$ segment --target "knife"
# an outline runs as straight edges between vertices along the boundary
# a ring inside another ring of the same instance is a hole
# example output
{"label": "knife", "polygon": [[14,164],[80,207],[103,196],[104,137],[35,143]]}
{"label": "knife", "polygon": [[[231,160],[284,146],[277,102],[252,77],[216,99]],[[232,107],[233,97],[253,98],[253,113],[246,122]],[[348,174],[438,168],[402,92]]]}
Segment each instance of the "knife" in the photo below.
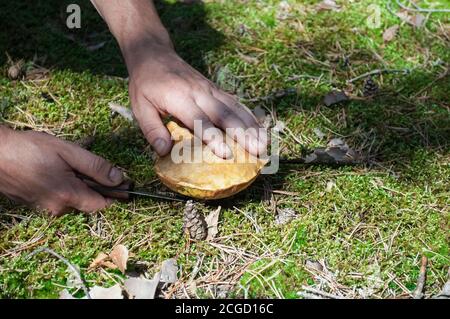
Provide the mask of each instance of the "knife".
{"label": "knife", "polygon": [[91,178],[87,176],[80,174],[75,175],[80,179],[89,187],[95,191],[106,197],[114,198],[116,199],[127,200],[133,197],[147,197],[157,199],[172,201],[183,202],[187,201],[187,197],[180,196],[174,193],[166,192],[162,194],[151,192],[145,189],[135,189],[135,184],[133,180],[127,179],[119,185],[115,187],[110,187],[102,185],[98,183]]}

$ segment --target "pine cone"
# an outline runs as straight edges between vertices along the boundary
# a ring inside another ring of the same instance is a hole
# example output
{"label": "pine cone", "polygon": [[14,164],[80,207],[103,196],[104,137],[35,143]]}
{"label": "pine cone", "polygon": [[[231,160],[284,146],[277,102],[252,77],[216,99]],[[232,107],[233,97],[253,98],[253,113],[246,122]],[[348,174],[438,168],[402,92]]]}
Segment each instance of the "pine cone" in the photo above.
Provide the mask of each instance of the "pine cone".
{"label": "pine cone", "polygon": [[371,77],[369,77],[365,80],[364,85],[364,87],[363,92],[364,96],[368,97],[376,95],[378,92],[379,87],[378,86],[373,80]]}
{"label": "pine cone", "polygon": [[207,236],[207,225],[204,216],[199,212],[195,208],[194,202],[190,199],[186,204],[184,212],[183,224],[183,228],[184,232],[188,234],[191,239],[200,241],[201,240],[205,240]]}

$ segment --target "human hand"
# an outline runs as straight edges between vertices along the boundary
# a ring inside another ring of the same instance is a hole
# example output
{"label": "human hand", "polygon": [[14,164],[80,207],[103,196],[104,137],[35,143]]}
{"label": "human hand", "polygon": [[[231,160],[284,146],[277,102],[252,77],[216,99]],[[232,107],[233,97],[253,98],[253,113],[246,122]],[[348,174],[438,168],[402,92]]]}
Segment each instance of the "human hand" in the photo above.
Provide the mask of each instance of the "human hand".
{"label": "human hand", "polygon": [[[236,98],[222,91],[213,83],[207,79],[178,56],[171,46],[159,41],[144,40],[130,48],[122,48],[130,76],[129,93],[134,114],[146,138],[159,155],[165,155],[171,150],[172,142],[168,131],[161,120],[161,116],[171,115],[178,119],[189,129],[194,130],[194,120],[202,120],[202,141],[209,146],[216,155],[228,159],[232,154],[230,149],[224,142],[224,137],[221,130],[232,129],[232,137],[249,152],[254,155],[264,154],[267,144],[267,136],[258,133],[260,126],[251,111],[238,102]],[[245,132],[249,127],[255,130]],[[207,129],[209,134],[205,134]]]}
{"label": "human hand", "polygon": [[104,197],[87,186],[81,179],[77,178],[76,173],[82,174],[91,178],[101,185],[108,186],[118,186],[123,180],[123,175],[121,171],[102,158],[89,152],[74,144],[59,139],[50,135],[31,131],[23,132],[14,131],[0,126],[0,192],[14,200],[35,208],[47,210],[52,215],[59,216],[73,209],[85,212],[93,212],[104,208],[112,204],[112,199]]}

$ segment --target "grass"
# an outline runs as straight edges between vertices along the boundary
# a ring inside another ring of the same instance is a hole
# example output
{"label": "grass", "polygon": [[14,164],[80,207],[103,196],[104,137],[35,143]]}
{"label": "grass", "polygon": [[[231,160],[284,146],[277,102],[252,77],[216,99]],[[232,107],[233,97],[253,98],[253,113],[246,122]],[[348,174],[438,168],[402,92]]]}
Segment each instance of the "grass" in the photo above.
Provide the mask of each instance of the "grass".
{"label": "grass", "polygon": [[[216,297],[224,290],[228,296],[297,298],[302,286],[317,285],[318,273],[305,266],[309,261],[322,261],[328,276],[322,289],[359,297],[397,297],[414,290],[420,267],[420,257],[425,254],[429,260],[426,296],[436,294],[446,281],[449,264],[449,135],[450,119],[448,99],[450,80],[447,72],[450,63],[448,16],[438,13],[430,15],[424,28],[416,28],[401,22],[386,9],[386,1],[378,1],[381,12],[379,28],[371,29],[366,22],[370,1],[338,1],[342,10],[314,12],[315,1],[289,1],[289,17],[280,19],[280,1],[207,1],[203,4],[186,5],[171,1],[158,2],[157,6],[181,56],[209,77],[248,100],[267,95],[280,90],[293,89],[296,93],[258,102],[248,102],[250,107],[261,105],[273,111],[308,148],[324,145],[332,137],[341,136],[367,159],[367,164],[353,167],[282,167],[277,175],[263,176],[247,191],[229,200],[199,205],[205,213],[223,205],[217,242],[188,243],[182,235],[182,205],[139,199],[129,203],[118,203],[94,216],[75,214],[53,219],[14,205],[5,199],[0,199],[0,298],[54,298],[67,284],[68,272],[63,263],[44,254],[26,258],[37,246],[49,246],[79,267],[90,285],[110,286],[121,275],[114,271],[87,271],[88,264],[100,252],[108,252],[116,242],[124,244],[135,254],[133,260],[145,263],[151,276],[165,258],[178,257],[181,283],[185,283],[196,265],[200,267],[196,280],[198,297]],[[155,180],[149,148],[139,131],[120,118],[111,118],[107,105],[111,100],[128,105],[126,73],[118,48],[88,1],[76,1],[82,6],[82,28],[73,32],[64,27],[65,1],[39,1],[30,6],[25,0],[0,4],[0,20],[4,31],[0,35],[0,113],[2,120],[19,129],[36,128],[72,141],[93,134],[96,138],[92,150],[120,166],[141,185]],[[345,89],[354,96],[361,96],[362,80],[349,84],[347,80],[377,68],[408,69],[410,74],[385,74],[374,78],[380,87],[380,94],[372,99],[354,99],[344,105],[324,107],[322,97],[332,89]],[[42,81],[11,81],[6,77],[7,63],[5,51],[15,60],[34,61],[51,69],[50,75]],[[293,208],[299,217],[283,227],[275,224],[276,209]],[[290,157],[299,156],[302,147],[286,134],[282,141],[282,155]],[[382,31],[395,24],[401,24],[394,41],[383,43]],[[90,53],[82,44],[107,41],[101,49]],[[268,201],[263,194],[268,186],[293,195],[272,194]],[[449,8],[449,0],[434,1],[436,7]],[[322,139],[313,132],[318,127],[326,136]],[[330,180],[337,186],[326,192]],[[230,287],[216,280],[233,283]]]}

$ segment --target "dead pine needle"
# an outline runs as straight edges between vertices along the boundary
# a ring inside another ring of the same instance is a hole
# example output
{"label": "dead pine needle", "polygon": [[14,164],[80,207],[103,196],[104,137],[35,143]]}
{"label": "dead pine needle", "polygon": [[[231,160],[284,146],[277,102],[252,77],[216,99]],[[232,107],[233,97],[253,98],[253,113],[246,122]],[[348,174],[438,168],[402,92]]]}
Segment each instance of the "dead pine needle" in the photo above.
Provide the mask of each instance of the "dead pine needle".
{"label": "dead pine needle", "polygon": [[412,71],[408,69],[376,69],[371,71],[360,75],[347,81],[348,83],[352,83],[356,81],[370,76],[375,75],[386,73],[397,73],[408,74]]}
{"label": "dead pine needle", "polygon": [[70,262],[65,258],[60,255],[51,249],[47,247],[40,247],[28,255],[28,259],[42,252],[45,252],[52,255],[57,258],[61,261],[66,264],[69,269],[75,274],[78,280],[82,287],[83,291],[85,294],[87,299],[92,299],[88,290],[86,284],[81,275],[80,271]]}

